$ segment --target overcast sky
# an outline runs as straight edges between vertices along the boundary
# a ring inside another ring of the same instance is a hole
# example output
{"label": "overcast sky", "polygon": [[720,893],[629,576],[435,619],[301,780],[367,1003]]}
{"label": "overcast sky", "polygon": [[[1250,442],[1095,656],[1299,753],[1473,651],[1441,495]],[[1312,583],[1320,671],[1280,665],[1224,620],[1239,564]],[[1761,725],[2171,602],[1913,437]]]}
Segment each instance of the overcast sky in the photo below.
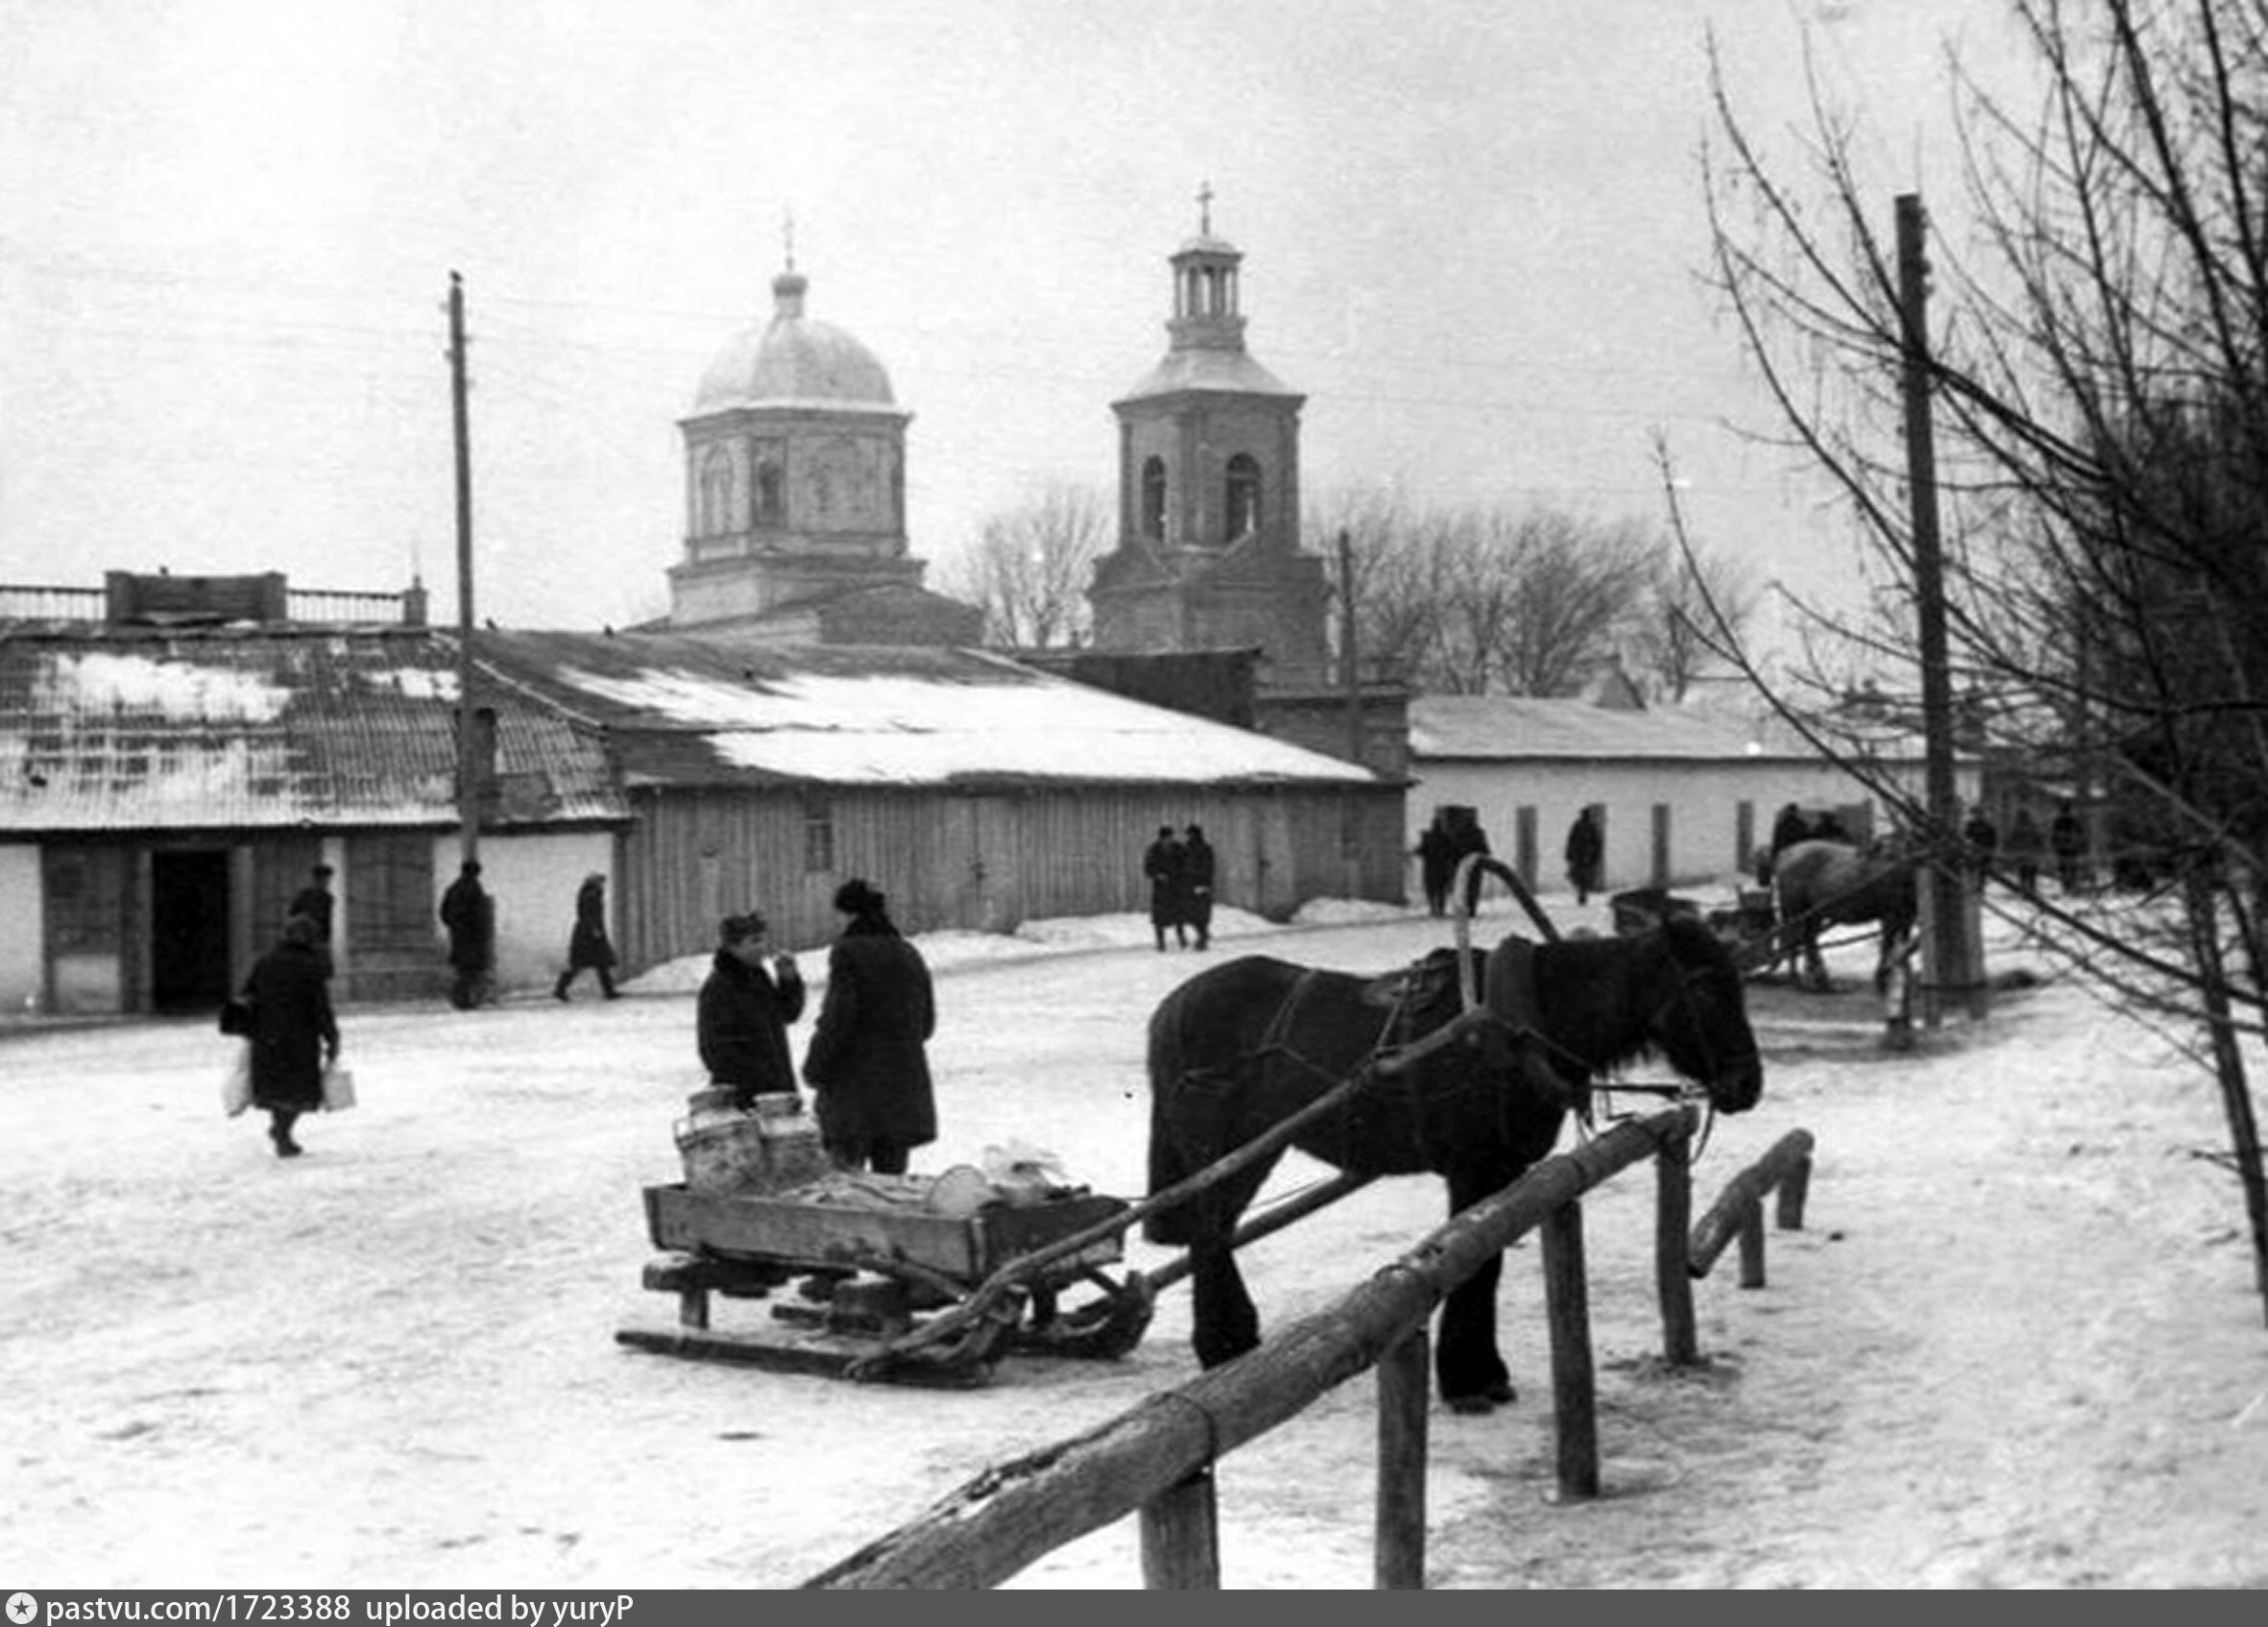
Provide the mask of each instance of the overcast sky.
{"label": "overcast sky", "polygon": [[1251,352],[1305,395],[1303,479],[1310,516],[1339,487],[1395,485],[1414,503],[1544,501],[1603,517],[1662,514],[1653,442],[1667,437],[1703,543],[1814,591],[1848,578],[1848,546],[1806,482],[1724,427],[1764,422],[1761,403],[1699,277],[1707,252],[1699,171],[1713,27],[1734,98],[1767,133],[1799,118],[1805,40],[1834,93],[1863,103],[1888,226],[1894,194],[1952,172],[1943,45],[2006,45],[1994,0],[14,0],[0,24],[0,581],[98,585],[104,569],[287,572],[302,587],[398,589],[418,571],[453,616],[455,535],[446,311],[449,273],[464,275],[470,337],[476,595],[481,612],[510,625],[589,627],[662,613],[684,529],[680,420],[709,361],[738,331],[766,320],[789,209],[811,317],[848,329],[881,356],[907,411],[911,545],[937,571],[983,520],[1052,480],[1115,479],[1114,401],[1164,352],[1169,254],[1196,228],[1198,185],[1211,182],[1215,230],[1241,247]]}

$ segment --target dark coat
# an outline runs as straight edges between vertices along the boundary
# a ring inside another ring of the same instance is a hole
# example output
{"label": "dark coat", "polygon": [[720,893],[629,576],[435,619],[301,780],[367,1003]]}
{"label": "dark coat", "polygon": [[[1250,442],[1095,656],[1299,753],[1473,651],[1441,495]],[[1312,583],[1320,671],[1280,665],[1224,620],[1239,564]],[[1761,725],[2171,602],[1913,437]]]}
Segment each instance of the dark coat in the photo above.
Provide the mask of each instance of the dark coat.
{"label": "dark coat", "polygon": [[464,970],[486,970],[493,962],[495,924],[493,900],[476,878],[462,875],[445,891],[438,914],[449,936],[449,964]]}
{"label": "dark coat", "polygon": [[1174,925],[1183,919],[1185,850],[1180,841],[1160,837],[1145,850],[1142,871],[1150,884],[1150,919],[1153,925],[1161,928]]}
{"label": "dark coat", "polygon": [[577,890],[575,923],[570,938],[567,959],[570,969],[597,968],[610,970],[617,961],[607,934],[603,883],[588,881]]}
{"label": "dark coat", "polygon": [[1423,886],[1429,896],[1445,893],[1453,882],[1455,868],[1460,856],[1454,839],[1442,826],[1436,823],[1428,826],[1420,836],[1416,848]]}
{"label": "dark coat", "polygon": [[794,1094],[799,1087],[785,1028],[800,1017],[806,1002],[806,983],[790,967],[777,983],[765,969],[747,965],[721,949],[696,1001],[696,1035],[700,1057],[715,1084],[735,1086],[743,1106],[760,1094]]}
{"label": "dark coat", "polygon": [[1775,817],[1770,839],[1770,852],[1774,856],[1798,842],[1810,839],[1814,834],[1810,821],[1796,804],[1785,805]]}
{"label": "dark coat", "polygon": [[294,895],[286,914],[303,915],[316,923],[322,940],[328,943],[333,930],[335,897],[328,889],[319,885],[310,885]]}
{"label": "dark coat", "polygon": [[285,942],[256,959],[242,989],[253,1010],[251,1061],[253,1105],[263,1108],[315,1109],[323,1105],[322,1075],[326,1048],[336,1051],[340,1036],[327,990],[326,975],[320,951],[312,945]]}
{"label": "dark coat", "polygon": [[1182,886],[1184,918],[1190,924],[1203,928],[1210,924],[1217,869],[1215,850],[1202,836],[1187,838],[1182,849]]}
{"label": "dark coat", "polygon": [[930,975],[919,952],[888,926],[856,918],[831,948],[828,984],[804,1066],[804,1077],[813,1089],[823,1138],[879,1140],[911,1148],[936,1139],[934,1097],[924,1043],[934,1033],[934,1001]]}
{"label": "dark coat", "polygon": [[1603,842],[1599,825],[1586,814],[1580,815],[1570,828],[1566,840],[1564,855],[1570,879],[1585,889],[1595,887],[1603,856]]}

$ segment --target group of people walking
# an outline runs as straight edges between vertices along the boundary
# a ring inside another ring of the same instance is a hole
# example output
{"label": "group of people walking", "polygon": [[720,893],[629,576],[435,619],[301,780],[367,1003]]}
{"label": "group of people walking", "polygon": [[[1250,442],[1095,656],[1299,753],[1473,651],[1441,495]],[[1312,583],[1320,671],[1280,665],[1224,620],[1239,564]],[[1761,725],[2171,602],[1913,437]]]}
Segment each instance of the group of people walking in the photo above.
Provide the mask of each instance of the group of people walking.
{"label": "group of people walking", "polygon": [[1431,915],[1438,917],[1445,915],[1458,869],[1469,855],[1490,856],[1489,841],[1470,808],[1437,808],[1416,845],[1415,854],[1419,862],[1421,883]]}
{"label": "group of people walking", "polygon": [[1149,885],[1149,913],[1158,951],[1164,952],[1170,932],[1177,948],[1209,949],[1218,858],[1199,825],[1192,822],[1181,832],[1163,824],[1143,856],[1143,872]]}

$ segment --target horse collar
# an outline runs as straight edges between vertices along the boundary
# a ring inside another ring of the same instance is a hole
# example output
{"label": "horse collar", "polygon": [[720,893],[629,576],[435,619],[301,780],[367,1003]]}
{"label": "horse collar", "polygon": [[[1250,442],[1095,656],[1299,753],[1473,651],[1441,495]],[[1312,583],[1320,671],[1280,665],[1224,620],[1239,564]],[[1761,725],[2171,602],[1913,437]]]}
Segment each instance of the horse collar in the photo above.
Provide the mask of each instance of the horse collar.
{"label": "horse collar", "polygon": [[1541,1032],[1540,1008],[1533,945],[1522,938],[1507,937],[1491,954],[1488,986],[1491,997],[1502,995],[1507,1008],[1492,1013],[1527,1031]]}

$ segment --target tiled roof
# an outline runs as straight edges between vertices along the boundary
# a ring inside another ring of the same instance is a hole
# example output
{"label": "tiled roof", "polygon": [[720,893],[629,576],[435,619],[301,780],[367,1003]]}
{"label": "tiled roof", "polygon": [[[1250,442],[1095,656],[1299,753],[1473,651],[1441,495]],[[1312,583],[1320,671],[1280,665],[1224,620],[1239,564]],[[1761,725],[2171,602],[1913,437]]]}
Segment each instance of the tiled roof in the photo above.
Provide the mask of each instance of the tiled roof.
{"label": "tiled roof", "polygon": [[605,728],[627,784],[802,783],[880,787],[1378,784],[1367,769],[1270,738],[1117,695],[982,652],[929,646],[775,646],[715,633],[510,633],[483,634],[481,648],[538,693]]}
{"label": "tiled roof", "polygon": [[[0,832],[449,824],[454,818],[456,653],[453,638],[429,629],[222,628],[190,631],[20,622],[0,625]],[[496,696],[498,816],[503,824],[620,819],[628,814],[596,735],[520,696]]]}

